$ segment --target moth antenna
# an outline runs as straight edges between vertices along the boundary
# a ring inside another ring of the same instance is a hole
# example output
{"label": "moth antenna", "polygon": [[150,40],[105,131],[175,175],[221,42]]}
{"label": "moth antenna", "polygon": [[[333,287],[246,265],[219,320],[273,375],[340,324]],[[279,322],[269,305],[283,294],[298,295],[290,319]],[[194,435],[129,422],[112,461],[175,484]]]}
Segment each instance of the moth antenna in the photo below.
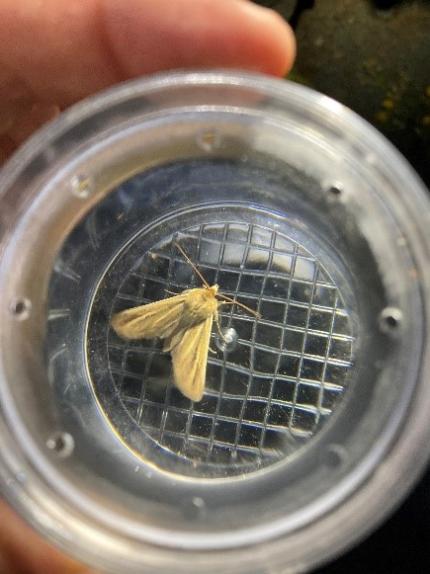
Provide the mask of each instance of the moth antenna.
{"label": "moth antenna", "polygon": [[174,243],[177,248],[184,257],[189,264],[193,270],[201,280],[204,285],[208,288],[210,288],[210,286],[201,273],[197,268],[195,264],[193,263],[184,250],[179,244],[179,243],[175,241]]}
{"label": "moth antenna", "polygon": [[241,303],[223,294],[217,294],[217,298],[218,297],[225,299],[228,303],[241,307],[253,315],[258,319],[262,318],[260,313]]}

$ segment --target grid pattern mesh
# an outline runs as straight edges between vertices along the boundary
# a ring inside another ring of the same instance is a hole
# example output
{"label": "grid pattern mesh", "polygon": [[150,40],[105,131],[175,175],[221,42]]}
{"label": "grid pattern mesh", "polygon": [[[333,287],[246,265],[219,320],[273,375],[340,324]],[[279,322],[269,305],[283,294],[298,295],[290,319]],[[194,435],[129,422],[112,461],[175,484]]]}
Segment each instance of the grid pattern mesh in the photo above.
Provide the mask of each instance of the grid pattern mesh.
{"label": "grid pattern mesh", "polygon": [[160,445],[198,465],[215,465],[221,474],[229,474],[232,468],[255,469],[275,462],[295,450],[315,434],[332,412],[343,393],[348,372],[352,365],[353,340],[351,322],[338,289],[320,261],[298,243],[285,235],[258,225],[240,222],[206,224],[193,227],[169,237],[155,246],[139,260],[122,283],[114,303],[113,312],[170,296],[166,291],[179,292],[191,286],[200,286],[200,282],[174,245],[175,240],[185,249],[210,284],[218,283],[222,292],[259,311],[261,318],[257,320],[237,306],[220,307],[220,321],[223,328],[236,336],[235,344],[225,350],[214,328],[211,345],[218,353],[209,354],[205,394],[202,401],[193,404],[173,386],[170,356],[162,351],[159,341],[122,341],[111,330],[108,342],[110,372],[123,403],[137,424]]}

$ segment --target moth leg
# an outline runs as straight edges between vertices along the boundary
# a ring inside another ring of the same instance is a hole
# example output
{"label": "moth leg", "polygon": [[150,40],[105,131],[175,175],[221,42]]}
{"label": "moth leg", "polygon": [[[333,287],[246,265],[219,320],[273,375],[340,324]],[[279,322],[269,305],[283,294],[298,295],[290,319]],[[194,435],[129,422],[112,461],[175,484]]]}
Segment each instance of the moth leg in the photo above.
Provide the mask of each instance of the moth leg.
{"label": "moth leg", "polygon": [[217,351],[213,349],[209,346],[208,348],[209,352],[214,353],[212,354],[217,354]]}
{"label": "moth leg", "polygon": [[163,290],[165,291],[165,293],[173,295],[178,295],[178,293],[167,289]]}

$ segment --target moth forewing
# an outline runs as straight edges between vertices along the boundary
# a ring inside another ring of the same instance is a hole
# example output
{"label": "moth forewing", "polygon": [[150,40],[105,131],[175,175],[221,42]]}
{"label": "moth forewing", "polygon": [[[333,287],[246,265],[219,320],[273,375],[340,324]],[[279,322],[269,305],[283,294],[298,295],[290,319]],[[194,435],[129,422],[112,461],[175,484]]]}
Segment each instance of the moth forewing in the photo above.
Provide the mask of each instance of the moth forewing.
{"label": "moth forewing", "polygon": [[185,397],[197,402],[201,400],[203,396],[206,380],[206,372],[208,353],[214,315],[212,314],[204,321],[184,331],[182,336],[175,346],[170,350],[172,359],[174,378],[175,384]]}
{"label": "moth forewing", "polygon": [[151,303],[125,310],[114,315],[112,319],[111,324],[115,332],[121,337],[125,339],[140,339],[165,338],[170,336],[177,328],[183,314],[184,301],[188,293],[184,292],[175,296]]}

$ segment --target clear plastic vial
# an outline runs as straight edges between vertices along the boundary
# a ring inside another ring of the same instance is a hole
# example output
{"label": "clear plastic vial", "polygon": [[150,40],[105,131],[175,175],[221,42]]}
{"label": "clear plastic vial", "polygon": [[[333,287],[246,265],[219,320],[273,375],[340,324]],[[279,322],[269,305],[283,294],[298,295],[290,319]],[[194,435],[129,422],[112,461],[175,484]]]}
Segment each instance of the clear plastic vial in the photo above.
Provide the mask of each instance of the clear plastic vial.
{"label": "clear plastic vial", "polygon": [[[119,86],[72,108],[29,140],[0,173],[0,478],[4,495],[34,527],[69,553],[95,567],[113,572],[255,573],[303,571],[341,552],[375,527],[406,494],[428,460],[430,439],[429,341],[430,261],[430,203],[425,188],[401,155],[367,123],[335,101],[298,85],[254,75],[219,71],[160,75]],[[213,332],[203,401],[191,403],[173,385],[170,360],[158,341],[123,341],[110,329],[111,314],[201,284],[174,246],[180,242],[210,284],[218,283],[223,292],[260,312],[258,320],[233,306],[220,309],[221,326],[228,340],[223,341]]]}

